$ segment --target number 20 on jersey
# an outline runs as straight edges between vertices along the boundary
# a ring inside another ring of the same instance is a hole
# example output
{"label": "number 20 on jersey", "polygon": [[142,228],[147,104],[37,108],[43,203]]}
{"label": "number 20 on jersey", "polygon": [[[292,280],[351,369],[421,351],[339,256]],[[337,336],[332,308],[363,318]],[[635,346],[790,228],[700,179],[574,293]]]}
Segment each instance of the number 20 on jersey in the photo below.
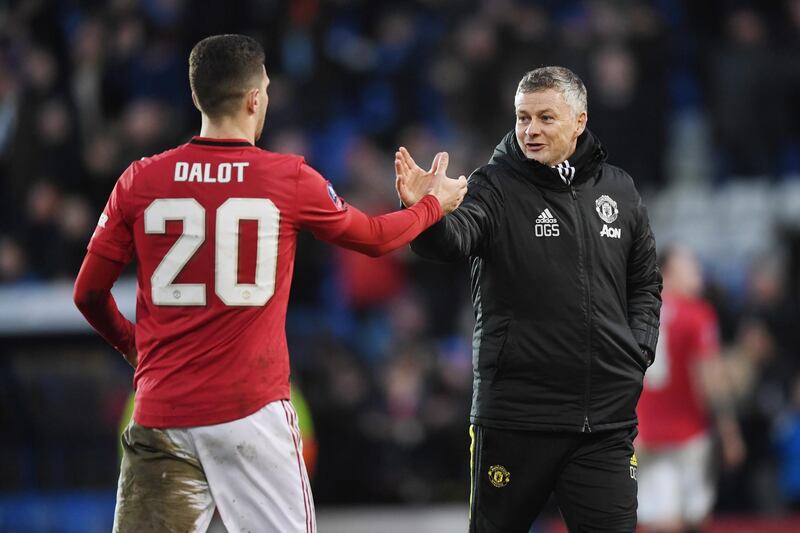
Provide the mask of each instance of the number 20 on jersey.
{"label": "number 20 on jersey", "polygon": [[[266,304],[274,293],[276,277],[280,212],[271,200],[260,198],[230,198],[216,210],[215,261],[215,293],[228,306],[261,306]],[[183,232],[155,269],[151,277],[151,296],[154,304],[164,306],[205,306],[207,299],[207,286],[202,283],[174,283],[175,279],[206,239],[206,210],[194,198],[155,199],[146,209],[144,215],[144,229],[147,234],[165,234],[167,220],[179,220],[183,222]],[[255,283],[238,283],[239,223],[242,219],[256,221],[258,226],[257,239]]]}

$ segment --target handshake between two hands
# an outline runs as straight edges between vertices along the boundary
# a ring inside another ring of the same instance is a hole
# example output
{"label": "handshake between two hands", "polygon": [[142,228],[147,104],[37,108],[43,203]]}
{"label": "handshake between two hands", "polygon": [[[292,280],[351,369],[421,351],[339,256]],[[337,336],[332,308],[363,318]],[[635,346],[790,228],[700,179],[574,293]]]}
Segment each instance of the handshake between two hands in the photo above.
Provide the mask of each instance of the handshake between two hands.
{"label": "handshake between two hands", "polygon": [[467,180],[463,175],[456,179],[451,179],[446,176],[446,172],[449,161],[449,156],[447,152],[440,152],[436,154],[430,170],[426,171],[419,167],[405,147],[400,147],[395,156],[396,190],[403,204],[407,207],[412,206],[428,194],[433,194],[438,200],[445,215],[455,210],[462,203],[467,191]]}

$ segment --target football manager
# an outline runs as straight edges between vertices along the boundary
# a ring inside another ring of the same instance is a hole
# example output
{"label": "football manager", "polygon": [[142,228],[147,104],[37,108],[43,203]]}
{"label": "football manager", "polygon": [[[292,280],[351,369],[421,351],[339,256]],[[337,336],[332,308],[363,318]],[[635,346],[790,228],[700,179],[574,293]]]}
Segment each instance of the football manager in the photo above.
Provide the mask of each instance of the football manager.
{"label": "football manager", "polygon": [[[526,533],[553,492],[570,532],[633,532],[636,527],[638,465],[632,444],[637,432],[636,408],[646,370],[653,361],[659,328],[661,277],[656,262],[656,247],[644,205],[632,179],[625,171],[606,162],[607,155],[598,138],[587,129],[586,87],[574,73],[563,67],[543,67],[527,73],[520,82],[514,100],[516,127],[501,140],[488,163],[472,173],[463,205],[412,241],[412,249],[423,258],[446,262],[468,259],[471,266],[471,291],[476,323],[473,338],[473,396],[471,412],[471,461],[470,532]],[[426,179],[426,172],[419,168],[404,148],[396,154],[396,172],[405,179]],[[401,190],[401,199],[407,207],[418,199]]]}

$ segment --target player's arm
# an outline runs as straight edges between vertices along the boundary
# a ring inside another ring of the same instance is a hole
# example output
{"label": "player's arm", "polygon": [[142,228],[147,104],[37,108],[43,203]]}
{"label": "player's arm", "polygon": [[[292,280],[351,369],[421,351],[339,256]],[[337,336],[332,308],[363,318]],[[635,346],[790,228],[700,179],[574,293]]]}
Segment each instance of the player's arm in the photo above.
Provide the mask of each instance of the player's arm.
{"label": "player's arm", "polygon": [[423,231],[441,219],[443,213],[451,211],[459,205],[466,191],[465,180],[448,180],[437,187],[431,187],[429,193],[413,208],[378,216],[369,216],[347,204],[333,192],[333,188],[315,171],[307,165],[301,164],[298,182],[298,219],[301,228],[308,229],[319,239],[375,257],[379,256],[406,245]]}
{"label": "player's arm", "polygon": [[423,231],[441,219],[443,212],[439,202],[434,195],[426,195],[414,208],[377,216],[369,216],[349,205],[350,214],[348,222],[341,234],[326,240],[334,244],[374,257],[378,257],[408,244]]}
{"label": "player's arm", "polygon": [[694,378],[693,383],[697,397],[704,398],[712,415],[719,437],[724,465],[728,467],[736,467],[745,459],[746,450],[735,410],[733,388],[728,370],[720,354],[718,321],[712,309],[708,308],[696,322],[695,343],[696,356],[692,374]]}
{"label": "player's arm", "polygon": [[88,246],[88,251],[80,270],[74,286],[73,298],[77,307],[94,329],[116,349],[121,352],[133,367],[137,364],[134,325],[120,313],[111,293],[111,288],[121,273],[125,265],[129,263],[133,255],[132,211],[126,200],[131,196],[136,162],[126,169],[115,185]]}
{"label": "player's arm", "polygon": [[739,466],[746,456],[746,449],[735,410],[729,376],[720,354],[716,353],[711,356],[707,356],[698,361],[696,367],[696,385],[700,390],[700,396],[705,398],[711,412],[720,442],[724,466],[731,468]]}
{"label": "player's arm", "polygon": [[662,277],[657,264],[655,240],[650,225],[646,210],[637,192],[637,205],[635,209],[636,228],[627,266],[627,284],[628,322],[636,340],[644,354],[649,360],[649,365],[653,362],[659,332],[661,301]]}
{"label": "player's arm", "polygon": [[94,329],[108,342],[123,355],[130,364],[135,368],[137,364],[137,355],[135,345],[135,326],[122,315],[111,292],[112,287],[125,267],[125,263],[105,258],[90,251],[85,257],[74,286],[73,298],[76,306]]}

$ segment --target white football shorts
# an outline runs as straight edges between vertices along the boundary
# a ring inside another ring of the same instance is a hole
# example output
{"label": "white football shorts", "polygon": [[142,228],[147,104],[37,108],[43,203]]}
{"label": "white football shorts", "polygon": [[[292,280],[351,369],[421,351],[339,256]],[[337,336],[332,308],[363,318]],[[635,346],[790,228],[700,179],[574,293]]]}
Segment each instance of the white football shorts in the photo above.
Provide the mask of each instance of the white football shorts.
{"label": "white football shorts", "polygon": [[292,533],[316,533],[316,521],[313,501],[302,453],[302,446],[296,413],[289,401],[277,401],[242,419],[210,426],[168,429],[145,428],[131,421],[122,437],[124,451],[118,488],[113,531],[122,533],[146,531],[185,532],[210,532],[270,531]]}
{"label": "white football shorts", "polygon": [[711,510],[715,499],[715,488],[711,465],[712,451],[712,442],[708,435],[704,434],[693,438],[678,446],[637,453],[638,461],[638,519],[644,525],[680,522],[691,524],[699,524],[707,517]]}

